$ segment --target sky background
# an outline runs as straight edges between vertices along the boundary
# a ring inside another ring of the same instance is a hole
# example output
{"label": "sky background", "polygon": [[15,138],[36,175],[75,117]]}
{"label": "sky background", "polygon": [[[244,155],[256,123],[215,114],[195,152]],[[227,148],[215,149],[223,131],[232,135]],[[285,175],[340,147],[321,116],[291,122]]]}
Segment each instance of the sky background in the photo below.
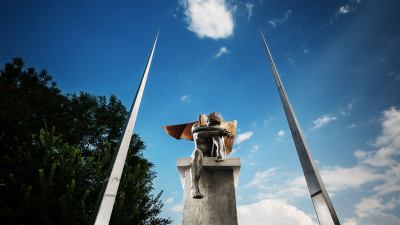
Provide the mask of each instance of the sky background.
{"label": "sky background", "polygon": [[154,181],[156,193],[164,189],[163,198],[165,205],[162,215],[174,219],[174,225],[181,224],[182,191],[175,160],[180,157],[189,157],[193,149],[193,142],[176,140],[164,133],[161,126],[195,121],[200,113],[220,112],[226,120],[238,120],[238,132],[233,157],[240,157],[242,164],[237,195],[239,225],[272,224],[277,225],[295,224],[306,225],[317,224],[316,218],[299,162],[259,32],[264,32],[296,114],[341,222],[346,225],[365,224],[400,224],[400,103],[400,2],[395,0],[294,1],[262,0],[245,1],[229,0],[97,1],[51,1],[1,0],[0,5],[0,62],[2,66],[16,56],[22,57],[30,67],[48,69],[64,93],[85,91],[97,95],[116,95],[129,108],[146,63],[156,32],[161,31],[135,130],[147,144],[145,156],[155,164],[154,168],[158,175]]}

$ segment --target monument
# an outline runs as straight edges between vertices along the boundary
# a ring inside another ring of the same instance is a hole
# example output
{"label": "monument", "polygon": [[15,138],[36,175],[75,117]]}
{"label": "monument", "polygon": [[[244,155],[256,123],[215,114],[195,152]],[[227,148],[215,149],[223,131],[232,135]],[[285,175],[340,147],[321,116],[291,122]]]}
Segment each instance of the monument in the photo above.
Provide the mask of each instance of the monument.
{"label": "monument", "polygon": [[157,33],[144,71],[133,101],[127,118],[126,119],[122,135],[120,139],[118,149],[114,153],[110,167],[108,176],[103,183],[95,208],[91,224],[98,225],[108,225],[111,217],[119,186],[128,151],[129,146],[132,136],[144,91],[147,79],[149,73],[159,34]]}
{"label": "monument", "polygon": [[261,33],[262,39],[271,65],[272,71],[278,90],[291,132],[292,136],[297,152],[303,171],[309,191],[317,216],[320,225],[340,225],[340,223],[331,200],[312,157],[311,152],[305,140],[301,129],[293,109],[291,105],[284,86],[279,74],[264,36],[262,32]]}
{"label": "monument", "polygon": [[240,165],[240,158],[225,158],[231,153],[237,125],[237,121],[228,122],[224,121],[220,113],[214,112],[207,116],[204,114],[200,115],[197,121],[189,123],[169,126],[164,126],[166,132],[177,139],[185,139],[194,141],[195,148],[190,158],[181,158],[177,160],[177,166],[184,193],[183,218],[182,225],[198,224],[209,225],[238,225],[237,219],[235,189],[236,185],[237,187]]}
{"label": "monument", "polygon": [[[240,164],[240,158],[226,158],[232,150],[237,125],[237,121],[228,122],[223,120],[221,114],[214,112],[207,116],[204,114],[200,115],[197,121],[189,123],[163,127],[166,132],[177,139],[185,139],[194,141],[195,147],[191,157],[177,159],[177,165],[180,178],[184,192],[183,225],[238,225],[237,218],[235,190],[238,183]],[[339,225],[340,223],[332,203],[306,143],[282,82],[263,34],[261,33],[277,87],[289,125],[300,161],[320,225]],[[158,38],[157,34],[141,80],[128,115],[118,148],[113,157],[108,178],[104,182],[93,215],[93,225],[108,225],[111,216],[129,146],[153,57]]]}

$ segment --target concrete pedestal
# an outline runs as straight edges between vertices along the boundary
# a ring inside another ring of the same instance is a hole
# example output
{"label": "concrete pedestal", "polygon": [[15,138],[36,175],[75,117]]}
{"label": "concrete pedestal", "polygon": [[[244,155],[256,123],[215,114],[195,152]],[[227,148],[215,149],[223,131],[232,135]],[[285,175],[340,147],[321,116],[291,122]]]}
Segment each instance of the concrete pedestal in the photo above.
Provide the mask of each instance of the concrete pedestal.
{"label": "concrete pedestal", "polygon": [[199,199],[193,199],[191,196],[190,158],[182,158],[178,159],[177,164],[182,186],[184,190],[183,218],[182,225],[238,225],[236,206],[235,187],[237,186],[240,168],[240,158],[227,158],[220,162],[215,162],[215,157],[205,157],[203,160],[203,167],[200,180],[200,189],[205,198]]}

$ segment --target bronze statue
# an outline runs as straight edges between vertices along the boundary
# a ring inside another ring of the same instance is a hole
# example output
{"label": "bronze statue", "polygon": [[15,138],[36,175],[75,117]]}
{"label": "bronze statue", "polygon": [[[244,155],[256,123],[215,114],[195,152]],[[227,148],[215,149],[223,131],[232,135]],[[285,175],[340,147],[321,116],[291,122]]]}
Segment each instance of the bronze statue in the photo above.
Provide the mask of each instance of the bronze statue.
{"label": "bronze statue", "polygon": [[237,121],[229,122],[223,121],[222,116],[218,112],[213,112],[207,116],[203,114],[200,115],[198,121],[190,123],[170,126],[165,126],[164,128],[168,134],[178,139],[184,138],[195,142],[195,148],[192,154],[191,167],[191,178],[192,182],[191,187],[191,194],[193,198],[203,198],[203,195],[200,190],[199,185],[200,176],[202,168],[202,157],[215,157],[215,161],[219,162],[223,161],[223,158],[229,154],[232,150]]}

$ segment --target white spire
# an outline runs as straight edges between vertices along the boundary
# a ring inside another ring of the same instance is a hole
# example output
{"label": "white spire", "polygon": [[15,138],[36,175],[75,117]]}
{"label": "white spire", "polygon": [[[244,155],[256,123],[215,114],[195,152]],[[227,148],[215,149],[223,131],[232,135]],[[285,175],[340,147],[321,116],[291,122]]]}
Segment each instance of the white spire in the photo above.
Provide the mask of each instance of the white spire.
{"label": "white spire", "polygon": [[110,175],[108,179],[106,180],[107,184],[103,184],[103,187],[99,197],[101,200],[100,204],[97,209],[94,225],[108,225],[110,220],[113,208],[119,185],[126,159],[128,151],[129,146],[135,125],[146,82],[148,76],[154,53],[158,37],[158,32],[149,57],[149,58],[138,88],[130,110],[129,116],[126,121],[125,127],[121,138],[119,144],[118,150],[114,154],[112,162],[112,167]]}

